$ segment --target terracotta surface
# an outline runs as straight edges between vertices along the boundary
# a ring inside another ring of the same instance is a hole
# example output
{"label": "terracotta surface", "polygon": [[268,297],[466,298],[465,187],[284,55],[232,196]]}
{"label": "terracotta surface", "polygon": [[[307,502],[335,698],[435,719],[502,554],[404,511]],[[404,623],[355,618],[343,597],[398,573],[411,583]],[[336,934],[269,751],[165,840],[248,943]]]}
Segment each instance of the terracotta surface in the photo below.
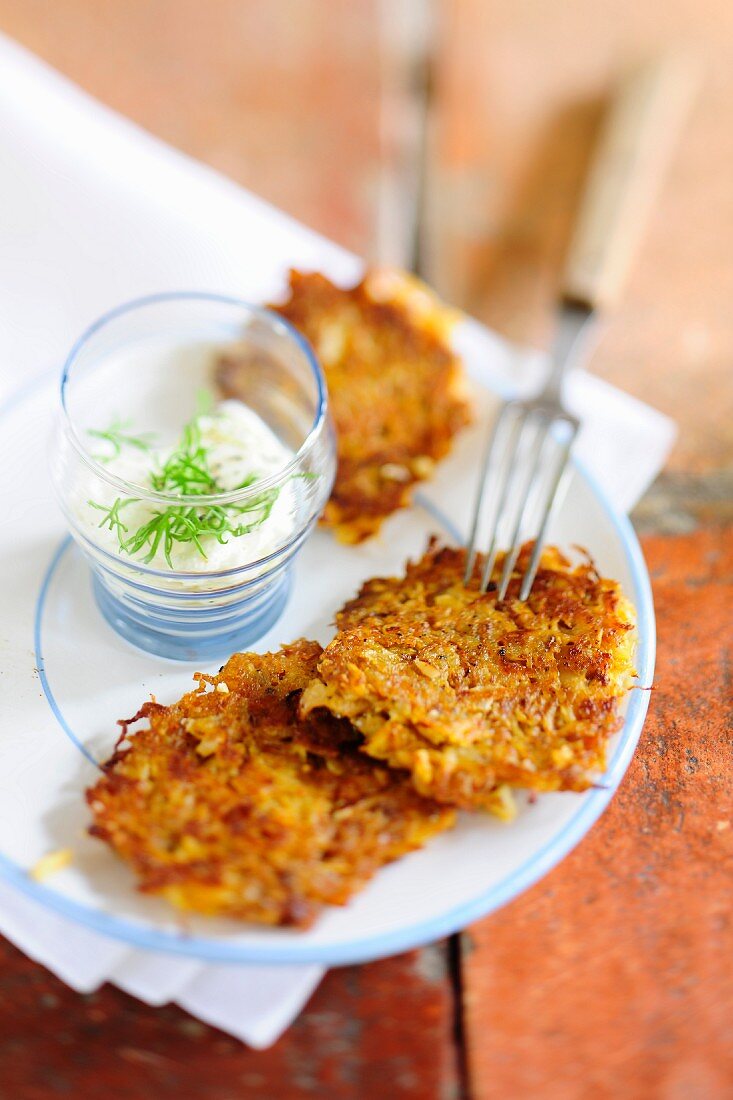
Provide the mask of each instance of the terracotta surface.
{"label": "terracotta surface", "polygon": [[733,541],[721,532],[667,539],[647,537],[644,547],[653,576],[659,633],[659,659],[649,716],[637,754],[609,810],[570,857],[533,890],[465,935],[464,1008],[475,1096],[541,1096],[546,1100],[583,1100],[587,1097],[675,1100],[731,1096],[733,1088],[733,970],[728,963],[733,942],[733,791],[731,787],[731,683],[723,643],[730,643],[733,618]]}
{"label": "terracotta surface", "polygon": [[[398,47],[406,6],[363,0],[215,0],[64,0],[0,0],[0,29],[15,35],[98,96],[166,139],[209,162],[351,248],[370,254],[389,220],[378,204],[394,198],[395,161],[420,145],[414,133],[426,89],[432,93],[421,253],[445,294],[518,340],[546,341],[564,241],[610,79],[620,63],[667,43],[693,48],[704,74],[702,88],[620,308],[608,325],[593,368],[676,416],[682,432],[669,468],[634,514],[654,578],[659,630],[659,672],[640,749],[610,810],[568,860],[526,895],[448,944],[328,976],[297,1023],[271,1051],[257,1054],[174,1008],[148,1009],[110,987],[80,998],[7,944],[0,945],[0,1100],[40,1100],[65,1095],[223,1100],[245,1097],[376,1097],[583,1100],[721,1100],[733,1095],[733,989],[730,635],[732,603],[733,333],[733,8],[722,0],[667,0],[661,20],[659,4],[442,0],[431,80],[425,81]],[[378,10],[392,38],[388,65],[379,51]],[[380,116],[380,86],[390,105],[388,130]]]}
{"label": "terracotta surface", "polygon": [[615,76],[623,67],[668,48],[687,58],[699,75],[699,90],[620,304],[595,356],[595,371],[673,415],[684,428],[669,468],[676,472],[714,473],[733,465],[733,315],[727,306],[733,297],[733,266],[730,261],[733,214],[733,127],[729,124],[733,100],[733,6],[724,0],[667,0],[663,6],[650,0],[631,5],[624,0],[565,0],[560,4],[498,0],[460,0],[443,6],[443,41],[434,82],[437,90],[436,167],[433,177],[433,276],[436,282],[494,327],[521,342],[540,345],[548,339],[552,305],[574,205],[604,105]]}
{"label": "terracotta surface", "polygon": [[265,4],[234,0],[66,0],[57,6],[42,0],[0,0],[0,29],[34,50],[93,95],[187,153],[199,158],[355,251],[366,252],[372,235],[380,144],[378,106],[380,79],[376,0],[280,0]]}
{"label": "terracotta surface", "polygon": [[215,1100],[269,1097],[284,1100],[306,1097],[391,1097],[413,1100],[454,1097],[456,1053],[452,1041],[452,995],[446,975],[444,949],[438,947],[365,966],[331,971],[313,997],[310,1005],[281,1042],[268,1052],[250,1052],[236,1040],[200,1023],[175,1006],[151,1010],[109,986],[81,998],[0,940],[0,1097],[4,1100],[46,1100],[57,1097],[106,1097],[110,1100],[142,1100],[146,1097]]}

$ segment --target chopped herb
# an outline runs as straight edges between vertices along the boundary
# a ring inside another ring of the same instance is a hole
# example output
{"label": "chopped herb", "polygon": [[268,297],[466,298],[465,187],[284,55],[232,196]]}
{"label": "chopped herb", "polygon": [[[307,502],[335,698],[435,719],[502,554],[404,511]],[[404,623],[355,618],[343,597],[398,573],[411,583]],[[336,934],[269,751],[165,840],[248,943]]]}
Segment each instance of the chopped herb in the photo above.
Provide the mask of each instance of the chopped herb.
{"label": "chopped herb", "polygon": [[[173,569],[172,554],[175,545],[192,543],[203,558],[207,557],[201,539],[212,536],[221,544],[252,531],[261,526],[269,517],[279,494],[279,487],[273,487],[242,503],[172,505],[154,512],[149,520],[131,534],[120,515],[122,508],[140,498],[118,499],[109,507],[90,500],[88,504],[104,513],[99,525],[116,532],[120,551],[132,556],[144,553],[143,562],[150,563],[161,549],[168,564]],[[248,488],[256,483],[258,477],[251,473],[240,484],[228,489],[219,483],[209,464],[209,456],[201,435],[200,418],[209,412],[199,397],[197,414],[185,425],[177,446],[150,476],[151,487],[158,492],[189,497],[214,495]],[[304,473],[294,476],[308,479],[317,475]],[[101,438],[109,438],[109,433],[95,433]],[[139,436],[133,445],[138,446],[143,439]]]}
{"label": "chopped herb", "polygon": [[[200,540],[206,536],[212,536],[221,544],[226,544],[229,537],[237,537],[250,532],[263,524],[269,517],[280,490],[273,488],[244,504],[231,504],[211,506],[171,506],[161,511],[154,512],[152,518],[129,537],[120,537],[120,550],[132,556],[140,553],[147,548],[143,561],[149,564],[161,547],[169,566],[173,567],[171,556],[174,544],[193,543],[202,557],[208,558]],[[249,523],[236,522],[244,514],[255,514]]]}
{"label": "chopped herb", "polygon": [[124,535],[128,530],[127,526],[122,522],[119,514],[122,508],[129,504],[134,502],[136,498],[129,498],[125,501],[118,497],[112,505],[108,507],[89,500],[87,503],[92,507],[103,512],[104,514],[102,519],[98,525],[100,528],[109,527],[110,530],[116,530],[121,545]]}
{"label": "chopped herb", "polygon": [[201,387],[196,394],[196,418],[207,415],[211,415],[214,411],[214,398],[211,391]]}
{"label": "chopped herb", "polygon": [[116,418],[106,430],[88,430],[87,434],[94,438],[102,440],[110,444],[112,448],[112,453],[107,455],[93,455],[97,461],[106,462],[119,456],[125,447],[131,447],[144,452],[149,451],[155,439],[153,433],[144,433],[137,435],[130,434],[129,429],[131,425],[129,421],[123,421]]}

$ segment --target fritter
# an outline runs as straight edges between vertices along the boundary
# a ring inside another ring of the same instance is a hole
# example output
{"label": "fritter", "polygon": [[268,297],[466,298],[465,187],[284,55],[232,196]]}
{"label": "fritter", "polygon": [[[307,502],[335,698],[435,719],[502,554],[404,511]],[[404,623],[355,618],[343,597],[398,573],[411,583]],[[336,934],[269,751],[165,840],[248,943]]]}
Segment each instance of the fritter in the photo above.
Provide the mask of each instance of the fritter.
{"label": "fritter", "polygon": [[364,751],[394,767],[410,770],[417,791],[444,803],[468,809],[483,808],[509,817],[512,803],[502,797],[508,787],[542,791],[588,789],[604,768],[608,740],[620,725],[617,704],[633,683],[634,612],[616,582],[601,578],[589,558],[574,567],[556,548],[545,549],[529,600],[518,600],[519,585],[532,545],[523,547],[505,600],[497,601],[496,589],[481,595],[476,578],[467,589],[462,583],[466,551],[441,548],[433,541],[422,559],[408,566],[405,578],[371,579],[337,616],[338,633],[318,662],[318,680],[305,689],[300,710],[305,716],[322,707],[351,720],[364,736]]}
{"label": "fritter", "polygon": [[[436,461],[446,456],[454,436],[470,420],[462,367],[447,338],[458,314],[449,310],[418,280],[396,272],[374,270],[350,290],[337,287],[321,274],[291,271],[289,299],[283,304],[272,307],[304,334],[314,348],[324,370],[337,437],[338,466],[335,485],[322,521],[345,543],[357,543],[375,534],[388,516],[409,503],[414,484],[429,477]],[[251,364],[234,349],[220,359],[216,373],[219,390],[226,396],[245,399],[253,383]]]}
{"label": "fritter", "polygon": [[[452,823],[452,813],[418,795],[406,774],[390,770],[359,753],[354,727],[324,711],[300,721],[296,713],[302,689],[314,676],[322,649],[315,642],[299,641],[272,655],[236,654],[215,677],[198,674],[199,688],[169,707],[150,701],[123,729],[123,735],[99,782],[86,793],[95,820],[90,832],[107,842],[137,873],[142,891],[162,896],[178,908],[272,924],[309,926],[323,904],[341,905],[367,882],[378,868],[417,847]],[[147,726],[128,734],[129,724],[147,718]]]}

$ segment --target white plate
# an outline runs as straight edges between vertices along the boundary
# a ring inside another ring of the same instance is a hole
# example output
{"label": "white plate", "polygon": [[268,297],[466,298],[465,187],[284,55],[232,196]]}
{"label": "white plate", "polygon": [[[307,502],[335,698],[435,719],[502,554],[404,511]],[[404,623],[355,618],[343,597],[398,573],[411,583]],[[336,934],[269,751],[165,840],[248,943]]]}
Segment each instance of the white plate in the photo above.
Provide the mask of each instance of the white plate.
{"label": "white plate", "polygon": [[[57,407],[56,377],[16,393],[0,410],[0,575],[3,579],[0,678],[0,874],[31,897],[71,919],[132,945],[216,962],[345,964],[392,954],[449,934],[510,900],[542,876],[578,842],[607,805],[632,756],[647,711],[648,691],[631,692],[623,729],[614,739],[607,773],[599,787],[585,794],[544,794],[509,826],[481,815],[464,816],[456,829],[435,839],[424,849],[385,869],[346,908],[327,910],[308,932],[261,928],[222,920],[181,917],[161,901],[136,893],[133,876],[106,846],[86,835],[88,815],[82,792],[96,777],[95,763],[109,756],[117,736],[116,718],[132,715],[150,693],[168,703],[190,688],[194,667],[158,660],[133,649],[115,635],[95,608],[87,568],[66,538],[49,486],[44,445]],[[264,651],[301,636],[328,641],[334,612],[368,576],[400,572],[406,557],[420,555],[430,533],[462,532],[466,528],[488,405],[487,346],[476,329],[461,342],[483,413],[478,426],[465,433],[415,507],[392,518],[379,539],[357,548],[339,546],[327,533],[317,532],[297,562],[294,593],[282,619],[257,647]],[[597,486],[576,466],[551,536],[562,546],[578,544],[589,548],[603,573],[618,579],[637,607],[639,626],[637,665],[640,684],[651,684],[655,644],[653,611],[647,570],[629,521],[615,514]],[[26,873],[44,854],[66,846],[74,850],[73,864],[43,883],[36,882]]]}

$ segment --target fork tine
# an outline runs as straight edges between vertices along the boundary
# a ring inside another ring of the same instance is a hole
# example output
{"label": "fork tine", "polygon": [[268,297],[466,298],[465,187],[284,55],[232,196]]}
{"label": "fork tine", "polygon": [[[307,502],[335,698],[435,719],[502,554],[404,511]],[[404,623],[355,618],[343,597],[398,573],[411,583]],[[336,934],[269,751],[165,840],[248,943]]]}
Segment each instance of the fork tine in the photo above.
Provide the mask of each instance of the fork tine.
{"label": "fork tine", "polygon": [[478,590],[483,594],[487,591],[494,565],[498,548],[499,526],[512,483],[515,470],[515,461],[523,429],[527,418],[526,410],[519,405],[514,408],[519,413],[512,426],[509,438],[509,444],[505,451],[504,465],[504,471],[498,485],[499,497],[493,518],[491,537],[487,550]]}
{"label": "fork tine", "polygon": [[577,426],[571,425],[571,431],[560,452],[560,456],[556,466],[554,477],[547,498],[538,533],[536,537],[528,566],[521,583],[519,598],[523,601],[529,596],[536,574],[547,530],[562,481],[568,469],[568,461],[571,448],[577,432]]}
{"label": "fork tine", "polygon": [[540,415],[537,419],[537,430],[532,444],[522,491],[508,550],[505,557],[497,596],[497,600],[504,600],[513,570],[521,548],[521,534],[527,507],[532,495],[532,488],[535,483],[540,460],[549,431],[550,425],[546,418]]}
{"label": "fork tine", "polygon": [[464,576],[464,584],[468,584],[473,574],[477,556],[477,541],[479,532],[480,522],[483,515],[488,479],[488,475],[500,437],[510,417],[517,407],[515,402],[507,402],[502,407],[497,416],[488,440],[480,470],[477,495],[468,545],[466,565]]}

